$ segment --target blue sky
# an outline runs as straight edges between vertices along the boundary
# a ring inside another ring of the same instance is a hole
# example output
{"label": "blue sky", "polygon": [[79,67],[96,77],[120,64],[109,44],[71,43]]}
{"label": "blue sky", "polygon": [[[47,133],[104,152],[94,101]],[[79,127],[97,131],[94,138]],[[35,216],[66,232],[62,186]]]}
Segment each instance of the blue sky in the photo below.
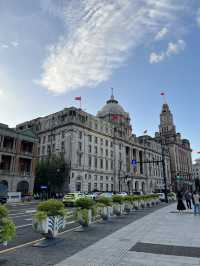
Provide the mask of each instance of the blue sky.
{"label": "blue sky", "polygon": [[0,0],[0,122],[13,126],[18,123],[61,110],[63,108],[78,104],[74,100],[74,96],[82,96],[83,108],[94,115],[100,109],[110,95],[110,88],[113,87],[115,96],[131,116],[134,134],[141,135],[146,128],[151,136],[158,128],[160,111],[163,100],[160,95],[161,90],[165,92],[168,102],[173,113],[177,131],[182,133],[183,137],[190,138],[193,150],[193,158],[197,157],[196,151],[200,149],[200,141],[199,137],[200,127],[199,119],[200,115],[199,107],[200,91],[199,87],[200,81],[200,0],[194,0],[69,0]]}

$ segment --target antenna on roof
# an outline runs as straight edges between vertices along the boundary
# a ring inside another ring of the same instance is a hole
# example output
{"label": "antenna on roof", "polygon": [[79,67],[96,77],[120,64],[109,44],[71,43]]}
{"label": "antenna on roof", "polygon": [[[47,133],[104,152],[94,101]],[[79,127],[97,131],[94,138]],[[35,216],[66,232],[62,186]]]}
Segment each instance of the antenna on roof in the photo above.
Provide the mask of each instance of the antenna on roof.
{"label": "antenna on roof", "polygon": [[111,99],[114,99],[113,90],[115,89],[111,88]]}

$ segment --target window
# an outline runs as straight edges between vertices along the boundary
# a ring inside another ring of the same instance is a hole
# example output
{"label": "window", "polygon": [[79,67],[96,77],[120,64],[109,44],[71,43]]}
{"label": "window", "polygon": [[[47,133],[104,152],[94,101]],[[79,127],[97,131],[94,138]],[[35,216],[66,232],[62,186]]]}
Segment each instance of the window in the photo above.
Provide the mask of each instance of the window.
{"label": "window", "polygon": [[38,155],[40,155],[40,147],[38,147]]}
{"label": "window", "polygon": [[92,188],[91,190],[91,183],[88,183],[88,192],[91,192]]}
{"label": "window", "polygon": [[99,124],[95,123],[95,129],[98,130],[98,125]]}
{"label": "window", "polygon": [[113,157],[113,151],[110,152],[111,158]]}
{"label": "window", "polygon": [[80,142],[79,141],[78,146],[79,151],[83,150],[82,149],[82,143]]}
{"label": "window", "polygon": [[41,138],[39,136],[38,140],[40,144],[41,142]]}
{"label": "window", "polygon": [[111,149],[113,146],[113,142],[111,140],[110,145]]}
{"label": "window", "polygon": [[98,149],[96,145],[95,147],[95,154],[99,153],[98,152]]}
{"label": "window", "polygon": [[103,156],[103,148],[101,148],[101,156]]}
{"label": "window", "polygon": [[97,175],[94,175],[94,180],[97,181]]}
{"label": "window", "polygon": [[109,186],[110,185],[106,184],[106,192],[110,191],[109,190]]}
{"label": "window", "polygon": [[81,166],[82,157],[80,153],[78,156],[78,165]]}
{"label": "window", "polygon": [[61,143],[61,152],[64,152],[65,150],[65,142],[63,140]]}
{"label": "window", "polygon": [[94,183],[94,189],[97,189],[97,183]]}
{"label": "window", "polygon": [[53,141],[55,141],[55,134],[53,134],[52,137],[53,137]]}
{"label": "window", "polygon": [[100,181],[103,181],[103,176],[100,176]]}
{"label": "window", "polygon": [[103,166],[103,159],[100,159],[100,167],[102,170]]}
{"label": "window", "polygon": [[83,132],[79,131],[79,139],[82,139],[82,133]]}
{"label": "window", "polygon": [[92,151],[92,146],[90,144],[88,147],[88,153],[91,153]]}
{"label": "window", "polygon": [[85,174],[85,180],[87,180],[87,174]]}
{"label": "window", "polygon": [[90,156],[88,156],[88,166],[91,167],[92,165],[92,157]]}
{"label": "window", "polygon": [[55,144],[53,144],[52,147],[52,152],[55,152]]}
{"label": "window", "polygon": [[106,170],[108,170],[108,160],[106,160]]}
{"label": "window", "polygon": [[48,135],[48,142],[52,141],[51,140],[51,135]]}
{"label": "window", "polygon": [[97,145],[98,141],[98,138],[96,136],[95,138],[95,142]]}
{"label": "window", "polygon": [[95,157],[95,168],[97,168],[97,157]]}
{"label": "window", "polygon": [[44,156],[45,152],[45,146],[42,146],[42,153]]}
{"label": "window", "polygon": [[111,160],[111,170],[113,170],[113,160]]}
{"label": "window", "polygon": [[105,143],[106,146],[108,146],[108,140],[106,140]]}
{"label": "window", "polygon": [[92,136],[90,135],[88,135],[88,141],[91,142],[92,142]]}
{"label": "window", "polygon": [[101,137],[101,145],[103,145],[103,139]]}
{"label": "window", "polygon": [[46,141],[46,136],[44,136],[43,139],[43,145]]}
{"label": "window", "polygon": [[103,191],[103,183],[100,183],[100,191]]}
{"label": "window", "polygon": [[110,180],[109,179],[108,175],[107,177],[106,175],[106,181]]}
{"label": "window", "polygon": [[122,159],[122,155],[120,151],[119,156],[120,161]]}
{"label": "window", "polygon": [[114,187],[112,183],[111,186],[111,191],[114,191]]}
{"label": "window", "polygon": [[65,136],[65,131],[62,131],[62,138],[66,137]]}
{"label": "window", "polygon": [[108,156],[108,149],[106,149],[106,156]]}
{"label": "window", "polygon": [[74,173],[72,171],[72,178],[74,178]]}
{"label": "window", "polygon": [[120,142],[119,147],[120,151],[122,148],[122,144]]}
{"label": "window", "polygon": [[49,144],[47,147],[47,154],[50,155],[51,151],[51,146]]}

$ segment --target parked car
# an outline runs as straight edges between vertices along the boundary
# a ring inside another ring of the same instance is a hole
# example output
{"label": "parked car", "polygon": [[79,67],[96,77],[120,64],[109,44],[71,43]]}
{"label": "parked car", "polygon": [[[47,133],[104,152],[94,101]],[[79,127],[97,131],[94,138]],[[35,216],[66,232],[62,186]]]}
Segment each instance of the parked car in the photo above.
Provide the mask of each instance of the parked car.
{"label": "parked car", "polygon": [[83,194],[78,192],[73,192],[75,193],[70,193],[66,194],[63,198],[63,202],[65,206],[75,206],[75,204],[76,200],[82,197],[84,197],[84,196]]}
{"label": "parked car", "polygon": [[120,192],[116,194],[122,196],[123,196],[123,197],[128,195],[128,193],[126,192]]}
{"label": "parked car", "polygon": [[96,199],[100,198],[101,197],[105,197],[112,198],[113,194],[112,192],[104,192],[102,193],[97,195]]}
{"label": "parked car", "polygon": [[143,195],[143,192],[141,191],[135,191],[134,190],[133,195]]}

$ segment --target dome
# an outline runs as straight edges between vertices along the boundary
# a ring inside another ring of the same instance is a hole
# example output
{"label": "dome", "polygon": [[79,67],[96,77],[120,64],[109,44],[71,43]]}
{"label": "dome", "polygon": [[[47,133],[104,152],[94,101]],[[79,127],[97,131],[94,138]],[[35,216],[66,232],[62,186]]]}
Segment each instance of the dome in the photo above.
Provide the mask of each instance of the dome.
{"label": "dome", "polygon": [[101,118],[102,118],[108,115],[120,115],[128,118],[129,116],[128,114],[118,102],[119,101],[115,100],[113,95],[111,95],[111,97],[106,103],[100,111],[98,111],[97,116]]}

